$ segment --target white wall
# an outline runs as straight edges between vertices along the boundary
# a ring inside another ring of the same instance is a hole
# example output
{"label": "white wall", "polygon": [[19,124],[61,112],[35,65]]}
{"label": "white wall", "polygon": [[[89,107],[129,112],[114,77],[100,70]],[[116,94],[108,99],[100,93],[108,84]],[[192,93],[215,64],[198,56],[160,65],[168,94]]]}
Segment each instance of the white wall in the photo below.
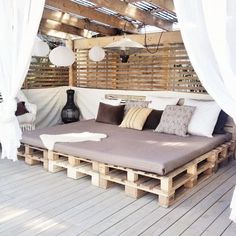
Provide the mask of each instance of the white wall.
{"label": "white wall", "polygon": [[94,118],[96,116],[100,99],[104,98],[105,94],[112,94],[137,95],[144,96],[149,95],[165,97],[172,97],[187,98],[191,98],[207,100],[213,99],[208,95],[204,94],[188,93],[184,93],[168,91],[138,91],[116,90],[97,89],[79,88],[74,88],[77,92],[77,104],[79,104],[83,118],[88,119]]}
{"label": "white wall", "polygon": [[[150,95],[166,97],[192,98],[199,99],[208,100],[212,98],[209,95],[185,93],[174,92],[168,91],[135,91],[117,90],[95,89],[81,88],[71,87],[73,89],[76,91],[75,96],[75,101],[80,109],[82,115],[82,119],[91,119],[96,117],[97,112],[100,99],[104,98],[105,94],[114,94],[137,95]],[[70,88],[70,87],[56,87],[58,88],[39,89],[35,89],[23,90],[29,101],[37,105],[38,111],[36,122],[36,127],[41,128],[54,125],[61,122],[61,116],[60,118],[61,111],[66,102],[66,90]]]}

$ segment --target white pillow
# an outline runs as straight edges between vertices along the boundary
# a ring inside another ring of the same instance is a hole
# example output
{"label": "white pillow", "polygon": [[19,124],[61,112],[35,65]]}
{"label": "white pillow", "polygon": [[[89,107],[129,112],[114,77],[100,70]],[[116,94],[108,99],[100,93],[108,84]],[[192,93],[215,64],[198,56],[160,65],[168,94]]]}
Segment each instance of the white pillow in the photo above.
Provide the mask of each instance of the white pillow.
{"label": "white pillow", "polygon": [[102,99],[99,101],[105,104],[116,106],[121,105],[121,99],[104,99],[106,98]]}
{"label": "white pillow", "polygon": [[161,97],[147,96],[146,99],[146,101],[150,101],[149,106],[148,104],[148,108],[154,109],[157,110],[163,110],[165,109],[167,105],[176,105],[178,103],[179,99],[180,98],[173,98]]}
{"label": "white pillow", "polygon": [[212,137],[212,134],[218,118],[221,109],[217,104],[215,101],[200,101],[189,99],[185,99],[184,104],[184,105],[191,106],[195,106],[196,108],[190,121],[188,128],[188,133],[195,135],[210,137]]}

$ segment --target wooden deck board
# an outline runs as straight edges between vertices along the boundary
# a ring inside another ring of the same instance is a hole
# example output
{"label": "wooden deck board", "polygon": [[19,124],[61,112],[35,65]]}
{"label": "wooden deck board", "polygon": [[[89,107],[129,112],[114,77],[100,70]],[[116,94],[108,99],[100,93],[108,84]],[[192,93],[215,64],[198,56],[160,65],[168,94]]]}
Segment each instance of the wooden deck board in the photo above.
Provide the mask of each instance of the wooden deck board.
{"label": "wooden deck board", "polygon": [[175,204],[167,209],[158,206],[157,200],[157,196],[149,194],[137,200],[127,197],[119,185],[106,190],[101,189],[91,185],[90,177],[86,177],[76,180],[66,178],[65,172],[49,173],[43,170],[42,166],[28,166],[22,161],[14,163],[7,160],[0,160],[0,235],[42,235],[80,235],[84,236],[103,235],[137,235],[141,234],[146,235],[202,235],[206,236],[217,235],[236,235],[236,224],[231,222],[229,219],[230,210],[229,205],[236,180],[236,162],[233,163],[220,169],[217,173],[194,188],[185,197]]}

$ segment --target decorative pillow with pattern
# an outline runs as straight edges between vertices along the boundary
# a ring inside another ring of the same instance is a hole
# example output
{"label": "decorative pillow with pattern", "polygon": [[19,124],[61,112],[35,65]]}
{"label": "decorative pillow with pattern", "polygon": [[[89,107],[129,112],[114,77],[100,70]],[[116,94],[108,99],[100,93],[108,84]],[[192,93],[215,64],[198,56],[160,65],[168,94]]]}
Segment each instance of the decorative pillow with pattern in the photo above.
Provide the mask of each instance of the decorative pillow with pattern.
{"label": "decorative pillow with pattern", "polygon": [[195,110],[195,107],[191,106],[183,106],[167,105],[162,115],[160,123],[157,127],[155,131],[157,132],[170,134],[174,134],[180,136],[185,136],[187,135],[188,127],[189,124],[193,114]]}
{"label": "decorative pillow with pattern", "polygon": [[146,108],[130,108],[122,122],[120,126],[118,127],[129,128],[135,129],[139,130],[142,130],[145,122],[149,114],[151,113],[152,109]]}
{"label": "decorative pillow with pattern", "polygon": [[131,101],[127,101],[125,104],[125,114],[127,114],[127,112],[128,112],[130,108],[147,108],[149,103],[149,101],[141,101],[129,100]]}

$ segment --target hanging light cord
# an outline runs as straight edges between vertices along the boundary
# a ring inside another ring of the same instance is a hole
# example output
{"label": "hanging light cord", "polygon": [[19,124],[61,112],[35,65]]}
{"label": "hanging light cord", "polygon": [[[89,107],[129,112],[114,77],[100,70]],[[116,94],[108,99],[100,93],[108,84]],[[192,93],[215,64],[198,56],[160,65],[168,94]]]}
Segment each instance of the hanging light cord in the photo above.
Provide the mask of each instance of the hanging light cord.
{"label": "hanging light cord", "polygon": [[144,26],[145,31],[144,44],[144,45],[146,49],[150,54],[154,54],[158,52],[156,51],[158,51],[161,40],[163,33],[163,31],[161,32],[159,38],[156,48],[155,47],[154,51],[151,51],[148,46],[147,41],[147,39],[146,26]]}

